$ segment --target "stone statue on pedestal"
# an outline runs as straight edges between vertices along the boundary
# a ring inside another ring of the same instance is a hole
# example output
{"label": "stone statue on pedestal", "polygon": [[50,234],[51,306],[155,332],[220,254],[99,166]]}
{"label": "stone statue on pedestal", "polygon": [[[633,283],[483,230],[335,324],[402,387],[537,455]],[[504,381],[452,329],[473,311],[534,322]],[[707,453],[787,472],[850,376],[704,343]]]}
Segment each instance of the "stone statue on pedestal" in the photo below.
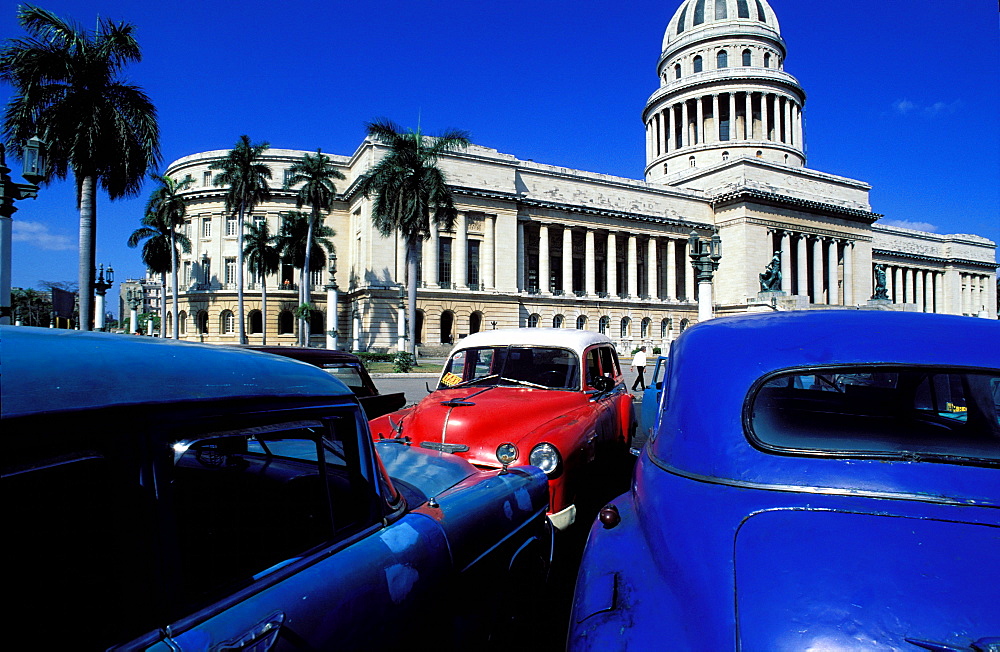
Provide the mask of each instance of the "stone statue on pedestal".
{"label": "stone statue on pedestal", "polygon": [[781,290],[781,282],[782,278],[781,269],[781,252],[777,250],[764,271],[759,276],[761,292],[772,292]]}

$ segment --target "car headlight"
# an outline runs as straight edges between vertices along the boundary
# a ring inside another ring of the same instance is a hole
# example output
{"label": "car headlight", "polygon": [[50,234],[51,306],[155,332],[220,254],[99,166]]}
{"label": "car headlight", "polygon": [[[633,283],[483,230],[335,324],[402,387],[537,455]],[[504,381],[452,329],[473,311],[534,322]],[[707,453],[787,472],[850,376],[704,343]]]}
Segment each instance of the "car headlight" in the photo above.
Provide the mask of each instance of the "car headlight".
{"label": "car headlight", "polygon": [[510,442],[499,445],[496,451],[496,457],[501,464],[505,466],[510,465],[518,459],[518,451],[516,446]]}
{"label": "car headlight", "polygon": [[535,446],[532,450],[529,457],[529,463],[540,468],[544,472],[549,475],[555,472],[561,466],[561,456],[558,450],[552,445],[548,443],[542,443]]}

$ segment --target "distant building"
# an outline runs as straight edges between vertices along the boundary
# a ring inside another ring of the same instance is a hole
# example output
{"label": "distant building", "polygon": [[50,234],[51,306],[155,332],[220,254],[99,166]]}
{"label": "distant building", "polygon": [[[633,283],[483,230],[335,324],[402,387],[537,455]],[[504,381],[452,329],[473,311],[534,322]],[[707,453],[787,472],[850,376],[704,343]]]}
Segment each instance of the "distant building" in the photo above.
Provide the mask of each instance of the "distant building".
{"label": "distant building", "polygon": [[[646,145],[645,179],[636,180],[536,163],[478,145],[440,160],[455,193],[459,217],[453,231],[432,230],[422,250],[418,299],[418,342],[427,347],[446,345],[467,334],[492,327],[545,326],[599,330],[619,341],[622,350],[641,345],[664,346],[697,318],[697,291],[687,250],[689,233],[721,235],[723,255],[715,280],[715,314],[724,316],[753,309],[759,288],[758,276],[780,250],[784,305],[812,309],[865,306],[873,294],[875,265],[884,265],[888,295],[894,309],[996,317],[996,243],[975,235],[925,233],[880,224],[870,204],[868,183],[807,168],[803,114],[806,92],[784,68],[786,49],[777,18],[766,0],[685,0],[668,25],[656,69],[659,85],[642,110]],[[395,349],[400,284],[405,283],[404,244],[397,238],[382,238],[371,224],[371,202],[356,194],[356,181],[378,161],[385,148],[366,139],[351,156],[332,156],[346,177],[336,207],[324,222],[336,231],[339,341],[366,349]],[[170,165],[166,174],[178,179],[191,175],[186,231],[194,247],[181,261],[180,330],[185,338],[231,343],[236,337],[236,219],[224,211],[223,189],[214,186],[209,165],[227,154],[223,150],[185,156]],[[297,275],[289,264],[268,280],[268,342],[294,343]],[[306,152],[274,149],[267,152],[277,190],[249,219],[267,221],[277,233],[282,213],[294,209],[294,193],[280,190],[288,168]],[[313,278],[313,345],[322,346],[329,270]],[[248,282],[245,298],[251,342],[260,341],[261,318],[258,282]]]}

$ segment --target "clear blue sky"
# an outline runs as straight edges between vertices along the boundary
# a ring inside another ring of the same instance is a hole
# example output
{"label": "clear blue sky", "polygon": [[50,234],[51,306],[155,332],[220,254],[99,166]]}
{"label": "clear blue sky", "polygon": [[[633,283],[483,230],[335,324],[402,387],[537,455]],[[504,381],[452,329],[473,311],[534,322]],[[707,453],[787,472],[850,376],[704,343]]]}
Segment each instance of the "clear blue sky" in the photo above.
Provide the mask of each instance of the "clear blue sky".
{"label": "clear blue sky", "polygon": [[[470,131],[475,142],[528,160],[640,179],[644,164],[644,132],[640,113],[657,84],[655,69],[664,29],[681,0],[503,0],[491,3],[448,0],[304,0],[294,3],[206,0],[187,4],[109,0],[48,0],[38,5],[91,27],[99,15],[136,24],[145,60],[127,70],[128,79],[146,88],[159,110],[164,166],[175,159],[200,151],[230,148],[242,133],[277,147],[351,154],[364,137],[364,122],[382,116],[431,132],[453,127]],[[788,46],[786,71],[798,78],[807,93],[806,130],[809,168],[870,182],[872,208],[894,223],[945,233],[975,233],[1000,242],[1000,36],[996,3],[986,0],[841,0],[837,2],[771,0]],[[39,280],[76,282],[78,221],[71,180],[44,188],[39,200],[20,202],[15,218],[13,286],[35,287]],[[99,198],[97,261],[115,266],[118,280],[144,274],[138,251],[126,248],[125,241],[140,219],[148,187],[138,199],[113,202]],[[22,36],[11,2],[0,12],[0,37]],[[0,102],[6,103],[11,90],[0,86]]]}

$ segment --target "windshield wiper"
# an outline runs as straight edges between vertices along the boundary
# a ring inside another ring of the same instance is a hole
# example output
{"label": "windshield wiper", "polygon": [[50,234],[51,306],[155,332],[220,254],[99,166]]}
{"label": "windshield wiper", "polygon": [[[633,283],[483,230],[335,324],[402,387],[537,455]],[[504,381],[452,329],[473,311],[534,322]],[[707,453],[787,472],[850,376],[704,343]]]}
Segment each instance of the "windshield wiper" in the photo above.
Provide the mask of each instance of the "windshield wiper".
{"label": "windshield wiper", "polygon": [[526,381],[525,380],[513,379],[501,376],[499,380],[505,381],[516,384],[535,388],[544,389],[552,389],[551,387]]}
{"label": "windshield wiper", "polygon": [[446,389],[450,389],[472,385],[499,377],[499,374],[492,374],[487,376],[476,378],[461,382],[455,385],[449,386],[445,386]]}

